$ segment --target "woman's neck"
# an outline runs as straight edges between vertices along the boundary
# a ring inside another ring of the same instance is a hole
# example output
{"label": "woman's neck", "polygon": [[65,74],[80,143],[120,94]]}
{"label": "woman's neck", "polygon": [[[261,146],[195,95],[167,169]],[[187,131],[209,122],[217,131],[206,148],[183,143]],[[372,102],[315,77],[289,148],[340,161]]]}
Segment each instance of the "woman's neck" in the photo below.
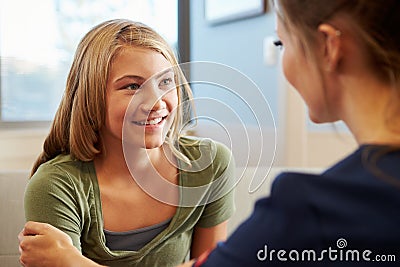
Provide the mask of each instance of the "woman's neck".
{"label": "woman's neck", "polygon": [[400,144],[400,119],[393,109],[394,105],[398,105],[398,99],[393,99],[393,89],[388,86],[378,82],[369,80],[358,81],[358,83],[346,89],[347,95],[345,98],[346,103],[342,106],[345,107],[342,118],[353,134],[356,140],[360,144]]}

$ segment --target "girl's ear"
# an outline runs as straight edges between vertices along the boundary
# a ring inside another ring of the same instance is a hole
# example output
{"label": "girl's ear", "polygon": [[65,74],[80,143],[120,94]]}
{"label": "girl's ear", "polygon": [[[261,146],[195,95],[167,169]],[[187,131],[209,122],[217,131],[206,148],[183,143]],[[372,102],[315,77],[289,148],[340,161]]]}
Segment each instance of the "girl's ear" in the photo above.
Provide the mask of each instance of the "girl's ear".
{"label": "girl's ear", "polygon": [[318,26],[318,31],[322,37],[322,43],[324,56],[323,54],[323,62],[326,71],[331,72],[337,69],[339,63],[342,56],[342,52],[341,48],[342,44],[342,33],[336,28],[329,24],[322,24]]}

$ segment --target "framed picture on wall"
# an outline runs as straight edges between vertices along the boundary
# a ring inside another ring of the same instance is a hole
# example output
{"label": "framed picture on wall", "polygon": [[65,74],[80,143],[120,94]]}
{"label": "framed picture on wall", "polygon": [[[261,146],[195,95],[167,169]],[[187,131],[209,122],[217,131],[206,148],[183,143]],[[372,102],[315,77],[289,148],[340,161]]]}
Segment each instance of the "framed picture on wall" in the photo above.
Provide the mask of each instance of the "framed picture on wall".
{"label": "framed picture on wall", "polygon": [[205,0],[204,4],[205,18],[209,24],[214,25],[230,22],[237,20],[256,16],[261,15],[266,12],[267,8],[267,0]]}

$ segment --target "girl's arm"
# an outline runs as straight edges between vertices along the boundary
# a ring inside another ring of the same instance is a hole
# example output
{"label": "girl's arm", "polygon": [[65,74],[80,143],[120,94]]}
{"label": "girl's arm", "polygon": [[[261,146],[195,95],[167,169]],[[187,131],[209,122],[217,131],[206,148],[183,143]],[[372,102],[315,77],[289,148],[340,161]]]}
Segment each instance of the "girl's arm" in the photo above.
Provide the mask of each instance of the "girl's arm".
{"label": "girl's arm", "polygon": [[57,228],[45,223],[31,222],[27,222],[24,228],[18,236],[19,240],[20,261],[23,266],[30,267],[40,266],[43,267],[70,267],[74,266],[91,267],[102,267],[100,265],[83,256],[75,246],[74,248],[71,238],[66,234]]}
{"label": "girl's arm", "polygon": [[213,249],[217,244],[217,243],[221,241],[225,241],[227,237],[227,220],[215,226],[207,228],[199,227],[195,227],[193,234],[191,249],[191,258],[197,258],[206,251]]}

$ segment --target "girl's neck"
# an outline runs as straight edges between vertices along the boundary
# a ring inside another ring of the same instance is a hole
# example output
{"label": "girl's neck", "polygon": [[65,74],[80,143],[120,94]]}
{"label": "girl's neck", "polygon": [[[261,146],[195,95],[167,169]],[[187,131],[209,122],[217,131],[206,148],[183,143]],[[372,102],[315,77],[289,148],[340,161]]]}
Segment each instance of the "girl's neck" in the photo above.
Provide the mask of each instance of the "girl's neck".
{"label": "girl's neck", "polygon": [[149,170],[152,170],[158,166],[164,166],[168,160],[164,154],[164,148],[160,147],[152,149],[148,149],[137,147],[124,147],[124,149],[121,144],[106,147],[104,152],[98,155],[94,160],[96,171],[99,174],[105,174],[107,177],[112,175],[114,177],[130,177],[132,171],[144,173]]}

